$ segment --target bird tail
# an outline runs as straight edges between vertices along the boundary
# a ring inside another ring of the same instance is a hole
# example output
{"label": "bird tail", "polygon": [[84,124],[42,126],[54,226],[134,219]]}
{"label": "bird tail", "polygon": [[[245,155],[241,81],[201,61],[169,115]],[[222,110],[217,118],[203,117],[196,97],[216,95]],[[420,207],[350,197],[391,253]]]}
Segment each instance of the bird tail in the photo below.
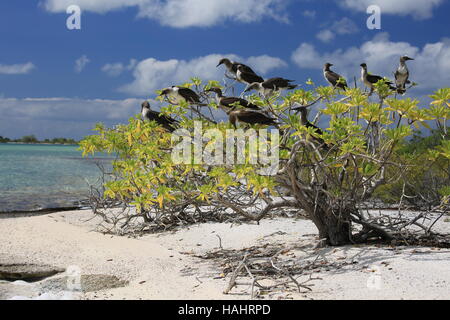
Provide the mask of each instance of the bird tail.
{"label": "bird tail", "polygon": [[404,95],[406,93],[406,89],[405,85],[398,85],[396,89],[395,87],[396,92],[399,94]]}
{"label": "bird tail", "polygon": [[289,85],[288,88],[290,90],[296,89],[298,86],[299,85]]}
{"label": "bird tail", "polygon": [[341,90],[346,90],[348,87],[349,86],[345,83],[339,83],[335,86],[338,88],[343,89]]}

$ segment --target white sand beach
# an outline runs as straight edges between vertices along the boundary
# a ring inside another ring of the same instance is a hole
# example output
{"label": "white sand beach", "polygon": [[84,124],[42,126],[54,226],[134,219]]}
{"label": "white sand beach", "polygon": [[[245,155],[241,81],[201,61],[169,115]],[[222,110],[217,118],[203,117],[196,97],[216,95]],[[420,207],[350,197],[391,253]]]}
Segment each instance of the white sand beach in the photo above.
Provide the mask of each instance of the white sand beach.
{"label": "white sand beach", "polygon": [[[85,221],[93,216],[87,211],[63,212],[37,216],[11,216],[3,215],[0,219],[0,264],[45,264],[64,269],[75,265],[83,275],[95,275],[114,276],[121,281],[126,281],[125,286],[85,292],[54,291],[59,279],[66,279],[64,273],[33,283],[0,281],[0,299],[24,298],[45,299],[214,299],[251,299],[249,286],[238,286],[227,295],[223,294],[231,276],[222,277],[222,268],[212,261],[193,257],[219,248],[219,238],[224,249],[240,249],[267,244],[276,244],[288,248],[296,246],[304,249],[292,250],[289,254],[300,261],[314,250],[316,229],[310,221],[300,219],[280,218],[263,220],[260,225],[252,224],[235,225],[214,223],[197,225],[179,231],[148,235],[136,238],[105,235],[94,231],[96,220]],[[265,297],[271,299],[450,299],[450,249],[404,247],[398,248],[367,246],[348,247],[316,249],[315,253],[330,262],[347,262],[339,267],[319,270],[312,276],[322,278],[312,281],[311,292],[279,291]],[[440,230],[450,232],[450,223],[442,221],[439,226]]]}

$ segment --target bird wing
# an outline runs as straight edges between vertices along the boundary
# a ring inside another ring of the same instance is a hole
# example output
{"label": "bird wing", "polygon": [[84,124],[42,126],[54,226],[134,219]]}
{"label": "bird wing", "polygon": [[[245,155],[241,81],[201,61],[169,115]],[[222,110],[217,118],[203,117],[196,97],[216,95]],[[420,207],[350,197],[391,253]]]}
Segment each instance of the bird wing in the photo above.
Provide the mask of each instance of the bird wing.
{"label": "bird wing", "polygon": [[179,88],[178,93],[187,101],[193,103],[199,103],[200,101],[200,99],[198,95],[192,90],[188,88]]}
{"label": "bird wing", "polygon": [[240,63],[237,63],[237,62],[233,64],[232,69],[234,73],[237,73],[237,70],[239,66],[241,66],[243,67],[243,71],[247,73],[255,74],[256,76],[256,72],[255,72],[248,66],[244,64]]}
{"label": "bird wing", "polygon": [[333,86],[337,86],[343,88],[347,87],[347,81],[340,75],[332,71],[328,71],[324,73],[326,78]]}
{"label": "bird wing", "polygon": [[269,79],[263,83],[263,87],[267,89],[274,89],[285,88],[290,86],[290,82],[293,82],[293,80],[289,80],[282,78],[278,78],[280,77],[276,78],[273,78]]}
{"label": "bird wing", "polygon": [[157,122],[157,123],[170,131],[174,131],[174,127],[178,122],[178,121],[168,116],[162,114],[158,112],[151,110],[146,113],[146,116],[149,121],[153,121]]}
{"label": "bird wing", "polygon": [[220,99],[220,104],[227,107],[231,108],[233,104],[237,103],[238,102],[242,105],[240,102],[241,99],[233,97],[225,97]]}
{"label": "bird wing", "polygon": [[239,121],[244,122],[250,124],[257,124],[272,125],[276,125],[275,119],[269,117],[259,112],[252,111],[246,110],[239,110],[241,111],[232,112],[237,118]]}
{"label": "bird wing", "polygon": [[221,99],[221,104],[226,107],[231,108],[232,108],[234,104],[239,103],[242,107],[252,109],[258,110],[261,109],[257,106],[247,101],[247,100],[235,97],[225,97]]}
{"label": "bird wing", "polygon": [[254,73],[245,72],[241,72],[241,79],[250,84],[252,83],[256,83],[256,82],[260,83],[264,82],[264,80],[263,78],[259,76]]}
{"label": "bird wing", "polygon": [[269,89],[277,89],[281,87],[286,87],[288,84],[288,82],[281,78],[272,78],[270,79],[269,79],[263,83],[263,87]]}
{"label": "bird wing", "polygon": [[368,74],[367,77],[367,79],[369,82],[374,84],[381,80],[382,80],[384,79],[380,76]]}
{"label": "bird wing", "polygon": [[178,123],[178,121],[168,116],[164,115],[161,113],[154,111],[150,111],[150,114],[151,112],[153,118],[157,121],[164,122],[168,124],[173,124]]}

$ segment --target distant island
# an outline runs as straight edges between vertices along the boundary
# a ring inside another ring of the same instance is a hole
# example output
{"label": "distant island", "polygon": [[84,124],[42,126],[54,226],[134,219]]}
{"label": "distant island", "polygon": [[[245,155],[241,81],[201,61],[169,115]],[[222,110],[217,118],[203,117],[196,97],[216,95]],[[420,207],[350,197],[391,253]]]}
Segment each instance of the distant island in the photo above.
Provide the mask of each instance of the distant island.
{"label": "distant island", "polygon": [[0,136],[0,143],[14,143],[35,144],[56,144],[73,145],[78,144],[78,141],[69,138],[60,138],[46,139],[42,141],[38,139],[33,135],[28,135],[18,139],[11,139],[6,137]]}

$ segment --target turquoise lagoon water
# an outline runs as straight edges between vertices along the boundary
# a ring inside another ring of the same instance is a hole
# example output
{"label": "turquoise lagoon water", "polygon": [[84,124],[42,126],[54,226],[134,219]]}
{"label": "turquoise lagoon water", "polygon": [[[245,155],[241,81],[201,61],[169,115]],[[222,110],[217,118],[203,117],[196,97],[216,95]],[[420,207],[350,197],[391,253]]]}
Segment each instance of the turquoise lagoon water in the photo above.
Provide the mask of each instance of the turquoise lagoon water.
{"label": "turquoise lagoon water", "polygon": [[89,190],[89,184],[98,184],[101,173],[96,164],[100,162],[103,166],[110,167],[112,159],[106,156],[94,158],[82,158],[81,152],[77,150],[78,146],[42,145],[8,144],[0,144],[0,212],[25,211],[33,211],[66,207],[80,206],[80,202],[88,198]]}

